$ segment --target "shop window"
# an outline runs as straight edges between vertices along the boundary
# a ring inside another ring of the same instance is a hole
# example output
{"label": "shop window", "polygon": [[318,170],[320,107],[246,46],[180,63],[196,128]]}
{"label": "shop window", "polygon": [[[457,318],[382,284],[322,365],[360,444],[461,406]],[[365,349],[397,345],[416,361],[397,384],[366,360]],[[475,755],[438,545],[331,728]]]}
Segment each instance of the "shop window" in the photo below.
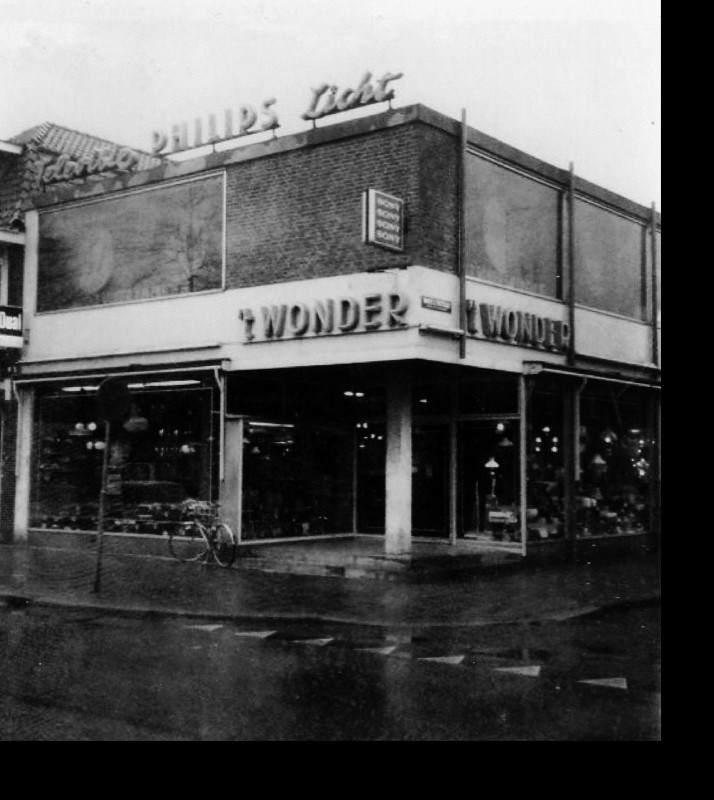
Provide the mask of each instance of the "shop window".
{"label": "shop window", "polygon": [[222,288],[223,283],[223,176],[212,176],[41,213],[40,225],[37,308],[39,312],[168,296]]}
{"label": "shop window", "polygon": [[479,370],[478,377],[459,382],[459,413],[463,415],[498,414],[513,414],[518,413],[518,380],[516,376]]}
{"label": "shop window", "polygon": [[527,421],[527,493],[526,524],[528,540],[535,541],[555,539],[564,537],[565,505],[565,460],[564,446],[566,438],[564,419],[564,405],[565,391],[562,385],[547,381],[539,380],[528,387]]}
{"label": "shop window", "polygon": [[519,420],[492,420],[463,422],[459,430],[461,489],[461,510],[464,538],[491,543],[495,542],[520,545],[521,534],[519,447]]}
{"label": "shop window", "polygon": [[450,382],[430,382],[432,383],[414,384],[412,391],[412,414],[418,417],[445,416],[451,414],[451,398],[452,388]]}
{"label": "shop window", "polygon": [[374,533],[383,534],[385,529],[386,505],[386,429],[383,421],[365,421],[356,423],[357,461],[357,525],[360,533]]}
{"label": "shop window", "polygon": [[643,262],[643,253],[646,231],[645,226],[583,201],[575,200],[575,233],[576,301],[584,305],[633,318],[642,319],[646,317]]}
{"label": "shop window", "polygon": [[292,370],[267,376],[254,373],[232,376],[228,386],[228,407],[231,412],[245,417],[243,461],[243,536],[246,540],[283,538],[352,532],[354,527],[355,479],[358,487],[361,524],[384,525],[384,504],[381,500],[381,516],[375,509],[380,505],[378,485],[371,480],[374,466],[371,457],[381,449],[382,498],[384,491],[384,389],[361,369]]}
{"label": "shop window", "polygon": [[[181,517],[189,500],[211,500],[212,472],[214,453],[211,415],[212,389],[200,387],[173,391],[134,391],[130,415],[123,425],[113,427],[109,447],[105,526],[108,531],[163,534]],[[98,519],[98,503],[105,443],[104,428],[97,415],[96,387],[66,386],[61,391],[38,397],[37,439],[35,449],[31,519],[32,526],[47,528],[96,530]]]}
{"label": "shop window", "polygon": [[469,155],[466,169],[466,227],[467,269],[469,275],[506,286],[556,297],[559,291],[561,192],[477,156]]}
{"label": "shop window", "polygon": [[654,440],[652,430],[648,427],[647,398],[640,390],[589,386],[581,393],[580,408],[579,455],[579,471],[576,489],[576,535],[583,537],[646,532],[649,528],[651,472]]}
{"label": "shop window", "polygon": [[248,420],[245,426],[244,438],[243,519],[243,536],[245,540],[281,538],[351,532],[353,454],[353,436],[350,430],[257,420]]}

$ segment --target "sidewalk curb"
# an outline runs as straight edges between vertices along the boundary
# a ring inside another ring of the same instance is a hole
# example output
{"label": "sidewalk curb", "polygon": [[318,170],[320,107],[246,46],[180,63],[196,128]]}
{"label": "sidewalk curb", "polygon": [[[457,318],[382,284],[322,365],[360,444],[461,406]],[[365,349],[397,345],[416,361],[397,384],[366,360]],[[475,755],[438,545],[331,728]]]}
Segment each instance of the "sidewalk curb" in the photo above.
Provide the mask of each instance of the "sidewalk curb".
{"label": "sidewalk curb", "polygon": [[0,599],[6,606],[22,608],[31,606],[69,610],[83,610],[109,613],[118,616],[138,618],[163,617],[194,620],[199,619],[219,622],[246,623],[282,623],[291,622],[333,624],[380,628],[403,628],[416,629],[439,628],[479,628],[497,626],[532,625],[565,622],[572,620],[593,618],[613,611],[649,607],[661,604],[661,594],[597,605],[586,605],[544,615],[538,618],[521,617],[515,618],[473,620],[466,622],[423,621],[366,620],[358,617],[324,615],[317,613],[258,612],[232,613],[137,605],[115,605],[94,601],[88,598],[86,602],[78,598],[26,594],[0,589]]}

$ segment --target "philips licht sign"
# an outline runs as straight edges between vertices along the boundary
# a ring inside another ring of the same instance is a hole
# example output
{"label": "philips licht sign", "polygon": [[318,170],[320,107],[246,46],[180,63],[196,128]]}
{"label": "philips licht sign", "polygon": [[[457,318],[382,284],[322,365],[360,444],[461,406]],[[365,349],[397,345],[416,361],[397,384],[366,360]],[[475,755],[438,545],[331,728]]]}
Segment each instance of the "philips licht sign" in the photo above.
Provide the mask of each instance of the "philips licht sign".
{"label": "philips licht sign", "polygon": [[22,308],[11,306],[0,306],[0,347],[5,348],[22,348],[23,344],[23,329]]}
{"label": "philips licht sign", "polygon": [[404,201],[399,198],[374,189],[370,189],[363,193],[363,242],[400,252],[404,251]]}

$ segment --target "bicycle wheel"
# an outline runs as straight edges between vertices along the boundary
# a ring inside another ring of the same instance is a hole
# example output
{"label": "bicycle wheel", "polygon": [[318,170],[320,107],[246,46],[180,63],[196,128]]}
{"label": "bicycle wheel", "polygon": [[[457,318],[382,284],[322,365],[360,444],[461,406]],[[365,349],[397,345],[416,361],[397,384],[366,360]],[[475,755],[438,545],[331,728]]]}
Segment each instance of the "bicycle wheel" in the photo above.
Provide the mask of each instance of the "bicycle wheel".
{"label": "bicycle wheel", "polygon": [[235,560],[237,548],[237,543],[236,538],[229,526],[224,523],[217,523],[211,532],[213,544],[213,555],[218,565],[222,567],[227,568],[231,566]]}
{"label": "bicycle wheel", "polygon": [[168,547],[172,556],[180,562],[190,562],[198,560],[208,552],[209,546],[205,529],[198,522],[194,522],[189,525],[179,525],[169,532]]}

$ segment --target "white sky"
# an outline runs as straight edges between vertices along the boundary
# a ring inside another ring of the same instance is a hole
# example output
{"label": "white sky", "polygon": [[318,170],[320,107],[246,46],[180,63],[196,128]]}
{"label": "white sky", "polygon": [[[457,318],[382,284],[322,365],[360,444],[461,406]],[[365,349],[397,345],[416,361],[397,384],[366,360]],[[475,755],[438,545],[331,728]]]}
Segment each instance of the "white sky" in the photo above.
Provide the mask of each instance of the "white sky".
{"label": "white sky", "polygon": [[[395,83],[395,107],[419,102],[458,120],[464,107],[471,126],[563,169],[573,160],[577,174],[643,204],[661,207],[660,148],[661,15],[660,0],[57,0],[0,0],[0,140],[47,120],[129,145],[149,150],[152,130],[215,113],[276,96],[282,136],[309,126],[299,118],[307,106],[311,87],[323,81],[354,88],[363,73],[403,72],[405,77]],[[340,121],[343,114],[317,124]]]}

